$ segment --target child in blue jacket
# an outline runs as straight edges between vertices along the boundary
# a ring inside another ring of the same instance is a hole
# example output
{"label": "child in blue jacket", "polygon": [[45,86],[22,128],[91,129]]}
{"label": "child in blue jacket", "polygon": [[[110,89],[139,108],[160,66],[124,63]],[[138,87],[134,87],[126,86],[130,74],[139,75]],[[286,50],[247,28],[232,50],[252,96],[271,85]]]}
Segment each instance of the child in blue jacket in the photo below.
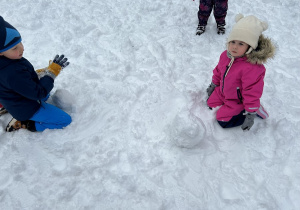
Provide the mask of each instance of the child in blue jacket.
{"label": "child in blue jacket", "polygon": [[49,65],[49,66],[36,72],[30,62],[23,57],[24,48],[22,42],[21,36],[17,30],[0,16],[0,102],[13,117],[6,127],[6,131],[11,132],[23,128],[27,129],[30,131],[42,131],[46,129],[60,129],[65,127],[71,123],[71,117],[66,113],[60,109],[52,105],[45,102],[50,92],[53,88],[55,79],[62,69],[68,65],[67,59],[63,55],[59,56],[57,55]]}

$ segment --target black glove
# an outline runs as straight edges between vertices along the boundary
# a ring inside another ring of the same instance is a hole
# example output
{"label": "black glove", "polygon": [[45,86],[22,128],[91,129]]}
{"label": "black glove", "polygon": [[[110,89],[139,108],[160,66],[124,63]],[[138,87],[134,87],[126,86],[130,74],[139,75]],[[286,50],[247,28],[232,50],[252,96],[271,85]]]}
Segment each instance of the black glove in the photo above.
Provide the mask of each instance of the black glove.
{"label": "black glove", "polygon": [[246,131],[247,130],[251,130],[249,129],[253,126],[254,122],[254,117],[256,116],[256,112],[251,113],[246,111],[246,113],[244,114],[246,117],[243,124],[242,123],[242,127],[241,125],[242,130]]}
{"label": "black glove", "polygon": [[56,55],[54,59],[53,58],[53,63],[55,63],[62,67],[63,68],[67,67],[69,64],[70,63],[66,61],[69,60],[63,56],[65,55]]}
{"label": "black glove", "polygon": [[214,83],[211,83],[207,89],[206,89],[208,96],[210,96],[214,90],[216,86]]}

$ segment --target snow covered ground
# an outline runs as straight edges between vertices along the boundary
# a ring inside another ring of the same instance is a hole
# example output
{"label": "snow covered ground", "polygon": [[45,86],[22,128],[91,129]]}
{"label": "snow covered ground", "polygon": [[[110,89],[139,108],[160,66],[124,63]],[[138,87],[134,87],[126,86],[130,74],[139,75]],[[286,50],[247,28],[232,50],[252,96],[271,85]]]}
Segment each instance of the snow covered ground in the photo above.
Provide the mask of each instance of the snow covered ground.
{"label": "snow covered ground", "polygon": [[0,117],[0,210],[36,210],[57,209],[66,210],[83,209],[182,210],[298,210],[300,206],[300,143],[299,139],[300,121],[300,78],[299,73],[300,53],[299,0],[254,0],[250,1],[230,0],[227,18],[227,32],[231,30],[236,14],[255,15],[269,23],[269,28],[264,34],[272,39],[278,48],[276,57],[266,65],[265,87],[262,102],[271,117],[266,120],[255,119],[255,124],[249,132],[243,132],[241,128],[221,129],[214,119],[215,111],[208,110],[205,105],[206,95],[205,90],[211,80],[212,72],[225,45],[227,35],[217,36],[215,21],[210,17],[206,33],[201,36],[196,36],[198,1],[186,0],[120,0],[108,1],[86,0],[61,1],[49,0],[0,0],[0,15],[18,29],[22,36],[25,49],[24,56],[37,68],[44,67],[55,54],[65,54],[72,63],[57,77],[51,101],[65,109],[73,118],[72,124],[63,130],[47,130],[42,133],[31,133],[25,130],[9,133],[4,132],[4,128],[11,118],[9,114]]}

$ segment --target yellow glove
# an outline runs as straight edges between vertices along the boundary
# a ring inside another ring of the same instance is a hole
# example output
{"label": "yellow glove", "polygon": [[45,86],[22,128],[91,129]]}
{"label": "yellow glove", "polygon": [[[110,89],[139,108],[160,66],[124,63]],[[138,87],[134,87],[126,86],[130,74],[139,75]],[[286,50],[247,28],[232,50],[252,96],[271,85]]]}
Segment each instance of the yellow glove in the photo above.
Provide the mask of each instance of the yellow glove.
{"label": "yellow glove", "polygon": [[46,73],[47,67],[45,68],[36,70],[36,72],[38,76],[39,79],[46,75]]}
{"label": "yellow glove", "polygon": [[55,76],[59,76],[58,75],[60,72],[62,68],[63,67],[58,64],[50,61],[50,63],[48,67],[47,66],[47,70],[54,74]]}
{"label": "yellow glove", "polygon": [[58,56],[60,55],[56,55],[53,60],[52,62],[50,59],[49,64],[49,66],[45,68],[36,70],[36,74],[37,73],[39,78],[43,77],[43,76],[47,75],[53,78],[54,79],[56,78],[62,69],[69,65],[69,62],[67,62],[68,59],[63,56],[65,55]]}
{"label": "yellow glove", "polygon": [[46,75],[47,75],[53,78],[54,80],[56,77],[60,72],[62,68],[57,64],[52,62],[52,60],[49,61],[49,66],[45,68],[36,70],[37,76],[38,74],[39,79],[45,76]]}

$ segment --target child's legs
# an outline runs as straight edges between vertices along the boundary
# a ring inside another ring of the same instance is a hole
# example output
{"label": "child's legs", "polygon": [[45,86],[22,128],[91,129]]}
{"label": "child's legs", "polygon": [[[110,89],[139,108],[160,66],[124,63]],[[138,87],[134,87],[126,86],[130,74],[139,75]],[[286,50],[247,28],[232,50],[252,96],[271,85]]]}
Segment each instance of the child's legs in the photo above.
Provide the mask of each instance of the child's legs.
{"label": "child's legs", "polygon": [[245,110],[241,111],[238,115],[233,116],[229,121],[218,121],[218,123],[219,123],[221,127],[225,128],[229,128],[238,126],[242,125],[245,119],[245,115],[243,115],[244,111]]}
{"label": "child's legs", "polygon": [[217,23],[218,24],[225,24],[225,19],[227,14],[228,6],[228,0],[215,0],[214,3],[214,16]]}
{"label": "child's legs", "polygon": [[199,24],[203,26],[206,26],[210,15],[213,8],[213,0],[200,0],[199,10],[198,12],[198,16]]}
{"label": "child's legs", "polygon": [[220,106],[224,104],[224,102],[220,94],[220,87],[216,87],[215,89],[210,96],[207,101],[207,103],[208,107],[213,108]]}
{"label": "child's legs", "polygon": [[30,119],[30,120],[35,121],[35,126],[37,131],[43,131],[46,129],[61,129],[65,127],[70,124],[72,120],[70,116],[62,110],[50,104],[48,104],[44,102],[42,102],[42,106],[41,107]]}
{"label": "child's legs", "polygon": [[224,105],[220,107],[216,114],[216,118],[219,124],[224,128],[228,128],[237,126],[241,125],[244,121],[245,117],[245,115],[243,115],[244,111],[244,106],[237,100],[225,100]]}
{"label": "child's legs", "polygon": [[49,99],[50,95],[49,93],[45,98],[41,99],[41,101],[45,102]]}
{"label": "child's legs", "polygon": [[207,105],[212,108],[214,107],[221,106],[217,112],[216,117],[219,124],[224,128],[236,127],[237,126],[242,125],[245,119],[245,116],[243,115],[244,109],[243,105],[238,103],[238,101],[232,100],[230,101],[226,100],[222,97],[220,88],[219,86],[215,88],[215,89],[207,101]]}

